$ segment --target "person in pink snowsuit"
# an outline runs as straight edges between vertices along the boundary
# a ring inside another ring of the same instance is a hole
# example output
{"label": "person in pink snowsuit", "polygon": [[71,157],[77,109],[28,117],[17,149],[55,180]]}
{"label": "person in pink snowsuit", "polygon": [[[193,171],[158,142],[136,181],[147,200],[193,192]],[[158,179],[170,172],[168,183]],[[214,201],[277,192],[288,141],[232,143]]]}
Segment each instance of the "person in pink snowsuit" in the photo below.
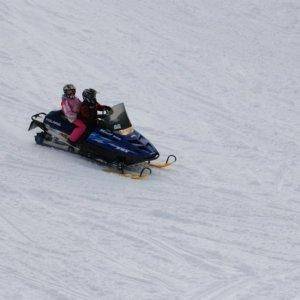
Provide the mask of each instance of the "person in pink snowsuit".
{"label": "person in pink snowsuit", "polygon": [[64,86],[63,90],[64,94],[63,93],[61,104],[62,110],[69,121],[70,122],[75,125],[75,127],[71,134],[69,135],[68,142],[73,145],[77,143],[86,130],[86,126],[83,121],[77,118],[77,114],[79,113],[81,102],[75,95],[76,95],[76,90],[75,86],[71,84],[68,84]]}

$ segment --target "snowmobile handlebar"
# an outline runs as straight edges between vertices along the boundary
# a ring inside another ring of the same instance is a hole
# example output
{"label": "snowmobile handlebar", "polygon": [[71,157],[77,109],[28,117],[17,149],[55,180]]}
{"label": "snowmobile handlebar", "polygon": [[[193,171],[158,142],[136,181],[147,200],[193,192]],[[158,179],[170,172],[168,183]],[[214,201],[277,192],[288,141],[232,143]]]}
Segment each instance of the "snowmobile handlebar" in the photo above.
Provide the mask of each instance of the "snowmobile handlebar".
{"label": "snowmobile handlebar", "polygon": [[[102,112],[101,114],[97,114],[97,118],[103,119],[104,118],[108,116],[112,115],[113,111],[112,109],[106,109],[100,112]],[[103,113],[104,112],[106,113]]]}

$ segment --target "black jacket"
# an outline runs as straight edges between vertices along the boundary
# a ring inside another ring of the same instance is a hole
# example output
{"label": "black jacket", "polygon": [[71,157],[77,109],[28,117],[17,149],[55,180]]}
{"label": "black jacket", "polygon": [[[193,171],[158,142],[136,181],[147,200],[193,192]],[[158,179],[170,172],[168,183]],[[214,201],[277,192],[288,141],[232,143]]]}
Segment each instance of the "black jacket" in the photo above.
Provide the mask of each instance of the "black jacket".
{"label": "black jacket", "polygon": [[79,116],[79,117],[88,127],[92,127],[97,125],[97,111],[111,110],[109,109],[112,109],[108,106],[99,104],[100,103],[96,103],[96,105],[91,106],[88,102],[84,101],[83,101],[80,107]]}

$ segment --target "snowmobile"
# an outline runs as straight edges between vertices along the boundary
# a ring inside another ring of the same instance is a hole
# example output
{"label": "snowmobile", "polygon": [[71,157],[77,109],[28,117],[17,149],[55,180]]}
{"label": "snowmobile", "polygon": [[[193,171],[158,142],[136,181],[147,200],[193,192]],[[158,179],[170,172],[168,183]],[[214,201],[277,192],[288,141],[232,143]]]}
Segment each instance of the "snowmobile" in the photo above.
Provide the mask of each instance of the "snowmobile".
{"label": "snowmobile", "polygon": [[[161,163],[152,161],[156,160],[160,155],[155,146],[141,134],[134,129],[128,117],[125,107],[123,103],[119,103],[111,108],[111,111],[105,111],[98,115],[98,125],[93,128],[88,128],[79,146],[75,145],[71,145],[68,141],[68,136],[74,130],[74,125],[68,121],[61,110],[52,111],[47,114],[43,112],[35,114],[31,118],[31,123],[28,130],[38,128],[42,130],[35,135],[35,142],[39,145],[44,145],[79,154],[109,167],[110,171],[116,171],[121,175],[135,179],[145,178],[151,174],[150,166],[161,168],[167,167],[177,160],[175,155],[169,155],[165,161]],[[135,166],[134,171],[129,171],[131,166]]]}

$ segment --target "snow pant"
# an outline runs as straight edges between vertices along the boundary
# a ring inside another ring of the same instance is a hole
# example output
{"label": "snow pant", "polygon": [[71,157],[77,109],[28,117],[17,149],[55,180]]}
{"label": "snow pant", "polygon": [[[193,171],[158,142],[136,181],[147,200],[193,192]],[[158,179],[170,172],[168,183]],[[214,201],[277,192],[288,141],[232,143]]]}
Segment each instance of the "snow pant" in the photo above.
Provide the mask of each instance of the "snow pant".
{"label": "snow pant", "polygon": [[76,126],[72,132],[69,136],[69,140],[72,142],[77,142],[84,133],[87,127],[86,126],[83,121],[79,120],[81,119],[77,119],[71,124],[74,124]]}

